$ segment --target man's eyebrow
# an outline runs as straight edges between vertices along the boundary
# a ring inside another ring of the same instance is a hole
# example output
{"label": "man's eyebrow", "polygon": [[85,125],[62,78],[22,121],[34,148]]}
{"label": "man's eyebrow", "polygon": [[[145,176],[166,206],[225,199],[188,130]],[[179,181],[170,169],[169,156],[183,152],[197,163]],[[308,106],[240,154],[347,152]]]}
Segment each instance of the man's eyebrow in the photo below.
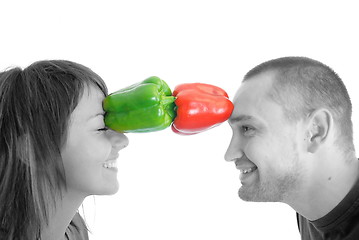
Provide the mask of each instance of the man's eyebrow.
{"label": "man's eyebrow", "polygon": [[229,119],[229,122],[232,123],[243,121],[256,120],[253,116],[247,115],[239,115],[241,116],[234,117]]}

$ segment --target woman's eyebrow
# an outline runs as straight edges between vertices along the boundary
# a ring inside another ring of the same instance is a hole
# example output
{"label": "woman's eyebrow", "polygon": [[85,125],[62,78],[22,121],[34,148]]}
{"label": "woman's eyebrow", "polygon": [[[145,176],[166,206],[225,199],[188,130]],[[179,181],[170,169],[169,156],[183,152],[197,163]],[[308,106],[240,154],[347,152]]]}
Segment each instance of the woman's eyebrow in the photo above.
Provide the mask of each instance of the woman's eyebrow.
{"label": "woman's eyebrow", "polygon": [[100,112],[99,112],[95,114],[90,116],[87,120],[88,121],[99,116],[103,116],[106,114],[104,113],[106,112],[102,111]]}

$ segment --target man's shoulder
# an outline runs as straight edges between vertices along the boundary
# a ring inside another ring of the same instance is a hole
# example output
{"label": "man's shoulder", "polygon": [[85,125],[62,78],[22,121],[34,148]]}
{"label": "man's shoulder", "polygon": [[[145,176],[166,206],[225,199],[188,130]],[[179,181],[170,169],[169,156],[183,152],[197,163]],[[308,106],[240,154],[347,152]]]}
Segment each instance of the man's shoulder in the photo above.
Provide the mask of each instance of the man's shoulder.
{"label": "man's shoulder", "polygon": [[359,210],[349,213],[343,216],[334,223],[329,226],[320,226],[316,225],[316,221],[311,221],[297,213],[297,221],[298,227],[302,240],[340,239],[343,240],[345,239],[350,240],[359,239]]}
{"label": "man's shoulder", "polygon": [[297,217],[297,221],[298,227],[301,237],[302,240],[312,240],[316,239],[317,240],[324,239],[323,233],[322,233],[317,229],[315,227],[309,220],[297,213],[296,215]]}

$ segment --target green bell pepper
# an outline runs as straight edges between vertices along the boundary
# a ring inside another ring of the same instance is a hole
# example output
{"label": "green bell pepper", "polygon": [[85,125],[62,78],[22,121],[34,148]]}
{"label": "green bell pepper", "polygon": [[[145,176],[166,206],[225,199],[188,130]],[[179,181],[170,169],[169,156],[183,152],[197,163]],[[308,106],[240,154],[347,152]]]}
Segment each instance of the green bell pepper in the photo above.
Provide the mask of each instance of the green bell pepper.
{"label": "green bell pepper", "polygon": [[103,107],[106,113],[104,118],[106,126],[116,131],[129,133],[132,132],[149,132],[161,130],[170,126],[176,116],[175,105],[175,98],[166,82],[157,77],[153,76],[143,81],[115,92],[104,98]]}

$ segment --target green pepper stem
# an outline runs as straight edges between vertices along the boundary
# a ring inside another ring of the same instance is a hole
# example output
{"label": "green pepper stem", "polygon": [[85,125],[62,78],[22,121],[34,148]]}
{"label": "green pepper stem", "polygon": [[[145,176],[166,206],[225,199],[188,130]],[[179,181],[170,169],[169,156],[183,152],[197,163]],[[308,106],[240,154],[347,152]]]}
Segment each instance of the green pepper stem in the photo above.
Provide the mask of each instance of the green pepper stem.
{"label": "green pepper stem", "polygon": [[176,97],[172,96],[162,96],[161,101],[161,102],[163,105],[167,105],[174,102],[176,99]]}

